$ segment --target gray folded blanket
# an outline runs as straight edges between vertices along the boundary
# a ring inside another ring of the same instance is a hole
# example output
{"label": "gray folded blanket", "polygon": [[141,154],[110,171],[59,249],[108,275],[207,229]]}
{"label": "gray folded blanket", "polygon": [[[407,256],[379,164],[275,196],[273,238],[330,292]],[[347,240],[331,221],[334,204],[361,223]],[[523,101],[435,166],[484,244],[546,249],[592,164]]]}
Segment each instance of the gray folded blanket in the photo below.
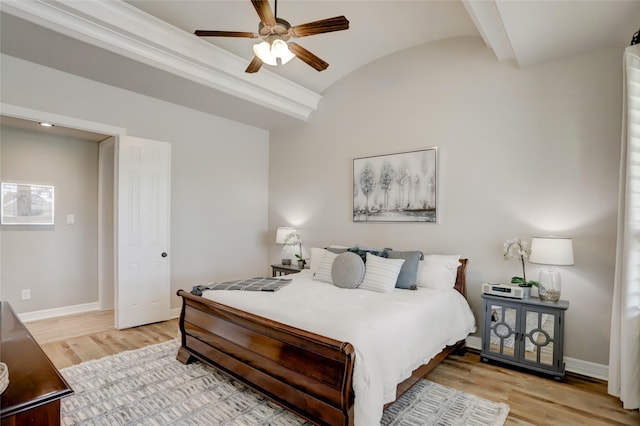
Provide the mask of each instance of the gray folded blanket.
{"label": "gray folded blanket", "polygon": [[204,290],[233,290],[256,291],[262,291],[273,292],[278,290],[291,282],[293,279],[282,278],[260,277],[239,280],[227,281],[219,283],[212,283],[205,285],[198,285],[193,287],[191,293],[198,296],[202,296]]}

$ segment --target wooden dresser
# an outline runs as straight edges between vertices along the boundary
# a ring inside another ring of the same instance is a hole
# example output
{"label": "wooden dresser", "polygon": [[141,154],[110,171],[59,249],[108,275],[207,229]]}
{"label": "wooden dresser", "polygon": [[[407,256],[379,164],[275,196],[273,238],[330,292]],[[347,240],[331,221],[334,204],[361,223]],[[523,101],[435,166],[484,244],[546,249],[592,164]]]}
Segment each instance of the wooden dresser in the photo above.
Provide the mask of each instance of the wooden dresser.
{"label": "wooden dresser", "polygon": [[8,366],[9,376],[9,386],[0,397],[0,417],[2,426],[25,425],[60,425],[60,399],[73,393],[73,391],[14,312],[8,302],[2,301],[0,305],[0,360]]}

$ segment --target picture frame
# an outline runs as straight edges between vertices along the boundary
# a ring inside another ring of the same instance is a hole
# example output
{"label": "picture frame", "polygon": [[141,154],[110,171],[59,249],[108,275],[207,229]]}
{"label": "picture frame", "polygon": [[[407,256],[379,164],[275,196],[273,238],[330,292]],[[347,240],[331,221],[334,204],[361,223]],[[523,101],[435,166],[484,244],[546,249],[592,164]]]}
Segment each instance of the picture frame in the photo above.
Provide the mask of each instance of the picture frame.
{"label": "picture frame", "polygon": [[1,207],[0,224],[5,225],[54,225],[55,186],[21,183],[1,182]]}
{"label": "picture frame", "polygon": [[437,210],[438,199],[437,182],[437,165],[438,151],[437,147],[433,147],[414,151],[358,158],[353,159],[353,221],[370,223],[381,222],[411,222],[436,223],[438,219]]}

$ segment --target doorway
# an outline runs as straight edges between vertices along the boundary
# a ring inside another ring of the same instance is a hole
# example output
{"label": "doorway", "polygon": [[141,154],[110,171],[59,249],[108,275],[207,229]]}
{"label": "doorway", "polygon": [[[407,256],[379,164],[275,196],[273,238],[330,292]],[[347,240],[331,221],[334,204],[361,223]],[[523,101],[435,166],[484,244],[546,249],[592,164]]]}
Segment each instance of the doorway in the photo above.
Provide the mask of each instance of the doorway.
{"label": "doorway", "polygon": [[[114,237],[115,226],[113,218],[115,196],[113,186],[115,163],[115,149],[117,138],[127,134],[124,129],[35,110],[5,104],[1,104],[2,125],[37,131],[38,126],[33,124],[43,121],[55,123],[55,127],[46,129],[46,133],[58,136],[98,143],[98,201],[97,212],[98,218],[97,241],[97,272],[98,298],[97,302],[75,305],[49,309],[37,308],[23,316],[23,320],[28,321],[98,309],[102,310],[114,308],[115,301],[114,291],[115,275],[113,271],[115,260]],[[59,230],[66,227],[70,218],[66,217],[67,212],[56,211],[56,222]],[[3,295],[3,288],[9,284],[0,282],[0,298],[8,299],[9,294]],[[20,290],[12,289],[10,298],[15,299],[15,293]],[[95,232],[91,239],[95,241]]]}
{"label": "doorway", "polygon": [[[98,207],[98,309],[113,307],[115,311],[115,328],[123,328],[170,319],[170,271],[168,255],[169,248],[170,176],[170,144],[128,136],[125,129],[0,103],[0,115],[33,121],[46,121],[71,130],[98,133],[105,136],[99,148]],[[3,285],[0,281],[0,298]],[[63,315],[76,312],[57,313]],[[136,315],[126,315],[132,312]]]}

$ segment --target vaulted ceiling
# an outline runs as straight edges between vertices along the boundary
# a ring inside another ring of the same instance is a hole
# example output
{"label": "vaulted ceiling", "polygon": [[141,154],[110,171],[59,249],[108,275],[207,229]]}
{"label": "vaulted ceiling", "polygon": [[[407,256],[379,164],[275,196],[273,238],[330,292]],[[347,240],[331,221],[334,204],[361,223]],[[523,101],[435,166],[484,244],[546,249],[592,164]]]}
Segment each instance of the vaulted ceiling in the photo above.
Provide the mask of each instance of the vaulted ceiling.
{"label": "vaulted ceiling", "polygon": [[327,70],[318,72],[297,58],[281,67],[264,66],[256,75],[243,72],[253,56],[252,46],[257,40],[242,38],[197,38],[192,32],[197,29],[257,32],[259,20],[250,0],[138,0],[99,2],[75,1],[5,1],[0,2],[0,42],[4,53],[82,76],[268,129],[307,119],[317,107],[324,91],[338,80],[368,63],[397,51],[441,39],[462,36],[479,36],[494,53],[497,61],[512,61],[522,68],[609,47],[625,48],[640,22],[640,1],[591,0],[555,1],[472,0],[420,1],[343,1],[283,0],[278,2],[277,14],[293,25],[343,15],[351,22],[349,30],[301,38],[294,41],[331,64]]}

